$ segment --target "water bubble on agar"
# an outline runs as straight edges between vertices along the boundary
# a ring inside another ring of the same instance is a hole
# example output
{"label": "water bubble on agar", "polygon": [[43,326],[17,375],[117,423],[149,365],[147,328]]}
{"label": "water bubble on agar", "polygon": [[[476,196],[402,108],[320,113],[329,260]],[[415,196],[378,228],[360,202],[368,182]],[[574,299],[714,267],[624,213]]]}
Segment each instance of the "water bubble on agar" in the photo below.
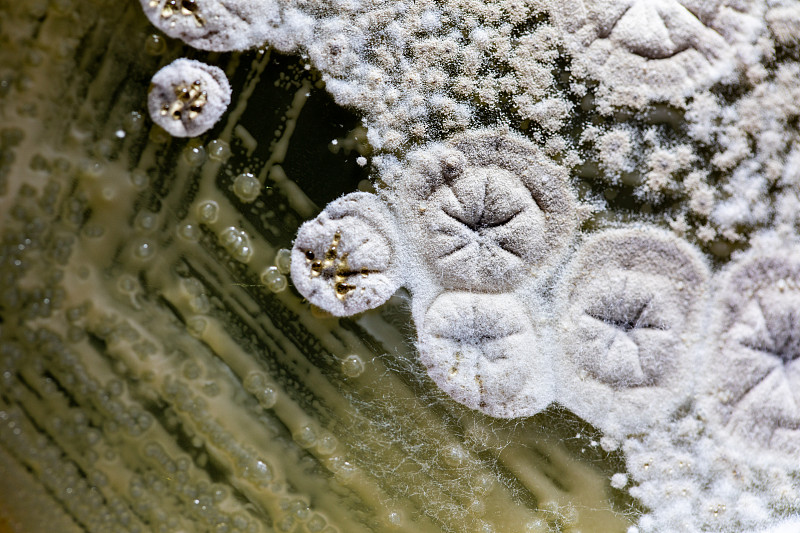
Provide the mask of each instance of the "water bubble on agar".
{"label": "water bubble on agar", "polygon": [[145,53],[152,56],[158,56],[163,54],[166,50],[166,44],[164,38],[157,34],[151,34],[146,37],[144,45]]}
{"label": "water bubble on agar", "polygon": [[147,241],[142,242],[135,248],[134,253],[137,258],[144,259],[149,259],[154,255],[155,251],[155,246],[151,243]]}
{"label": "water bubble on agar", "polygon": [[286,276],[282,275],[277,266],[270,266],[263,271],[261,275],[261,281],[269,290],[276,293],[285,290],[288,284]]}
{"label": "water bubble on agar", "polygon": [[284,248],[277,251],[274,262],[279,272],[284,275],[289,274],[291,265],[291,251]]}
{"label": "water bubble on agar", "polygon": [[269,409],[275,406],[277,402],[278,393],[272,386],[266,386],[254,393],[260,405],[263,409]]}
{"label": "water bubble on agar", "polygon": [[193,146],[188,146],[184,151],[184,157],[186,161],[190,166],[194,167],[198,167],[202,165],[206,160],[206,155],[205,148],[201,145],[195,145]]}
{"label": "water bubble on agar", "polygon": [[301,428],[292,435],[293,439],[303,448],[308,448],[312,447],[316,443],[317,439],[316,433],[312,427],[307,425]]}
{"label": "water bubble on agar", "polygon": [[365,368],[364,362],[358,355],[352,354],[344,358],[341,365],[343,374],[349,377],[354,378],[359,377],[363,372]]}
{"label": "water bubble on agar", "polygon": [[208,142],[207,152],[210,159],[220,162],[225,162],[231,155],[230,147],[228,143],[220,139],[216,139]]}
{"label": "water bubble on agar", "polygon": [[245,390],[251,393],[254,393],[258,390],[266,386],[267,381],[266,377],[263,373],[259,372],[250,372],[245,378],[243,383]]}
{"label": "water bubble on agar", "polygon": [[194,225],[189,223],[178,225],[177,231],[178,235],[182,238],[190,242],[198,242],[200,233],[198,228]]}
{"label": "water bubble on agar", "polygon": [[140,169],[136,169],[130,172],[129,178],[131,183],[136,189],[141,190],[145,189],[149,183],[149,179],[146,173]]}
{"label": "water bubble on agar", "polygon": [[201,337],[205,331],[207,325],[207,321],[204,317],[196,316],[187,320],[186,325],[187,329],[191,335],[197,337]]}
{"label": "water bubble on agar", "polygon": [[248,203],[254,201],[259,196],[261,189],[261,183],[252,173],[244,173],[239,175],[234,179],[233,188],[234,192],[241,201]]}
{"label": "water bubble on agar", "polygon": [[198,216],[201,222],[208,223],[213,223],[217,220],[219,212],[219,207],[217,203],[213,200],[204,202],[198,205],[197,212],[198,210]]}
{"label": "water bubble on agar", "polygon": [[328,433],[321,435],[317,442],[316,450],[322,455],[329,455],[333,453],[338,445],[338,440],[332,435]]}

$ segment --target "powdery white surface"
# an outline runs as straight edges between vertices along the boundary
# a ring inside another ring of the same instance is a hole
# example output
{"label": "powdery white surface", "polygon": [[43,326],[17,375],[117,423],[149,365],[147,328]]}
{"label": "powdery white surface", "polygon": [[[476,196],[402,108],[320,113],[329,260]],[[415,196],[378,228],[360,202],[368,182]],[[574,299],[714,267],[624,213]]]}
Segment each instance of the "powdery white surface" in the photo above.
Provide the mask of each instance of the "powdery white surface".
{"label": "powdery white surface", "polygon": [[707,381],[708,395],[706,399],[709,412],[714,413],[713,421],[722,426],[721,431],[731,436],[739,447],[751,447],[762,453],[769,450],[786,460],[796,463],[800,453],[800,243],[796,240],[774,236],[762,241],[732,264],[721,276],[716,311],[716,332],[719,344],[708,359],[708,367],[715,370],[715,379]]}
{"label": "powdery white surface", "polygon": [[211,129],[227,109],[231,98],[231,89],[225,73],[218,67],[187,59],[177,59],[160,70],[153,76],[148,97],[148,110],[153,121],[175,137],[192,137],[197,136]]}
{"label": "powdery white surface", "polygon": [[397,240],[394,234],[394,224],[387,209],[374,195],[367,193],[351,193],[329,204],[323,212],[314,219],[303,224],[299,230],[292,252],[291,275],[297,290],[315,305],[337,316],[352,315],[381,305],[398,289],[401,280],[396,251]]}
{"label": "powdery white surface", "polygon": [[558,400],[566,407],[614,438],[621,438],[634,431],[661,424],[691,396],[698,363],[697,348],[705,301],[708,270],[699,252],[669,232],[643,227],[607,231],[594,234],[582,244],[561,281],[558,296],[563,309],[558,337],[563,343],[563,359],[559,365],[559,382],[564,385]]}
{"label": "powdery white surface", "polygon": [[466,292],[444,292],[430,305],[418,325],[420,359],[437,385],[460,403],[494,416],[508,418],[534,414],[547,406],[554,399],[555,391],[550,350],[552,346],[533,326],[529,314],[521,303],[512,296],[501,294],[477,294]]}
{"label": "powdery white surface", "polygon": [[392,187],[386,192],[400,215],[412,230],[409,245],[414,247],[443,287],[488,292],[508,291],[524,278],[545,276],[569,243],[576,226],[575,201],[567,183],[565,169],[557,165],[526,139],[500,130],[477,130],[411,153],[407,157],[408,165],[384,173],[384,180]]}
{"label": "powdery white surface", "polygon": [[309,39],[312,20],[295,9],[282,10],[279,1],[269,0],[140,0],[145,14],[152,24],[171,37],[180,39],[198,49],[213,51],[245,50],[263,45],[269,40],[273,46],[283,51],[291,51],[296,48],[298,41]]}
{"label": "powdery white surface", "polygon": [[765,529],[761,530],[760,533],[794,533],[800,530],[800,516],[795,516],[774,523]]}
{"label": "powdery white surface", "polygon": [[679,103],[697,89],[706,88],[747,65],[759,60],[754,43],[764,31],[763,4],[755,1],[719,0],[705,1],[683,0],[568,0],[561,2],[551,2],[549,8],[557,25],[564,31],[566,45],[575,58],[574,66],[581,74],[600,81],[599,97],[600,106],[609,110],[621,104],[641,108],[652,101],[664,100]]}

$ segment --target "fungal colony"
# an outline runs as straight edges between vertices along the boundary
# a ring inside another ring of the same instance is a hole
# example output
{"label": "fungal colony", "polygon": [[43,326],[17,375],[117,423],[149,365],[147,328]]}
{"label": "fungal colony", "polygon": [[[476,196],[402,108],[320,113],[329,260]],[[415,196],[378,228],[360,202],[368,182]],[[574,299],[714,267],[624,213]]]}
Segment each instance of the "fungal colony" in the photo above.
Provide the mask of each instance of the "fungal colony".
{"label": "fungal colony", "polygon": [[0,492],[22,510],[48,504],[62,510],[41,528],[100,531],[592,531],[794,531],[800,514],[800,92],[800,8],[795,1],[571,0],[322,1],[302,0],[144,0],[106,10],[111,0],[69,0],[24,6],[0,2],[0,75],[0,252],[0,472],[12,474],[26,490]]}

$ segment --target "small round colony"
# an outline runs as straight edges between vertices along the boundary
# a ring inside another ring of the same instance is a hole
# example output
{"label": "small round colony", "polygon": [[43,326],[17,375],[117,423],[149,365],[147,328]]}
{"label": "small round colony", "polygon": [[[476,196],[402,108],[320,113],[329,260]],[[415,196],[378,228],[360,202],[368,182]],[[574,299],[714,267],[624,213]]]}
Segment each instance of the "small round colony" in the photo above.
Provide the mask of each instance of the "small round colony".
{"label": "small round colony", "polygon": [[561,389],[559,399],[566,407],[615,438],[623,438],[631,431],[640,431],[654,424],[660,424],[692,394],[699,340],[698,335],[705,298],[708,272],[700,253],[687,243],[668,232],[645,227],[609,230],[591,236],[579,249],[562,281],[560,290],[563,349],[563,361],[559,364]]}
{"label": "small round colony", "polygon": [[400,286],[399,270],[395,256],[396,240],[393,220],[387,208],[374,195],[367,193],[351,193],[329,204],[323,212],[314,219],[303,224],[299,230],[292,252],[291,265],[291,276],[297,290],[313,304],[337,316],[347,316],[382,305]]}
{"label": "small round colony", "polygon": [[714,372],[707,385],[711,410],[715,423],[723,425],[726,433],[747,446],[754,446],[761,451],[769,449],[794,463],[800,450],[800,359],[800,247],[777,237],[758,244],[742,256],[722,275],[716,308],[718,346],[708,362],[708,373]]}
{"label": "small round colony", "polygon": [[148,107],[150,115],[154,122],[175,137],[192,137],[197,136],[211,129],[228,107],[231,97],[231,89],[225,73],[221,69],[194,60],[184,59],[177,59],[157,72],[152,78],[148,99]]}

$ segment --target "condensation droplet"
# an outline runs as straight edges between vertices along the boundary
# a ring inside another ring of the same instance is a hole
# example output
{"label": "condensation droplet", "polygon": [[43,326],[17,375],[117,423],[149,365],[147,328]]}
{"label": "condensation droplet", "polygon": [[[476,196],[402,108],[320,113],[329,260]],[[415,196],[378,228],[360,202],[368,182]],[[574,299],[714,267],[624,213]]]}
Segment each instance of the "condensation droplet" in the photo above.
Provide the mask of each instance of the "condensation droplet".
{"label": "condensation droplet", "polygon": [[261,460],[257,460],[253,469],[253,473],[255,478],[260,482],[270,482],[273,478],[272,468],[266,462]]}
{"label": "condensation droplet", "polygon": [[224,229],[220,234],[219,239],[223,246],[227,247],[231,247],[236,246],[242,243],[242,236],[240,231],[235,227],[231,226]]}
{"label": "condensation droplet", "polygon": [[142,170],[136,169],[131,172],[129,176],[131,183],[136,189],[140,190],[145,189],[148,185],[149,179],[146,173]]}
{"label": "condensation droplet", "polygon": [[206,159],[206,155],[205,148],[201,145],[196,146],[187,146],[184,152],[184,157],[188,164],[194,167],[198,167],[204,163]]}
{"label": "condensation droplet", "polygon": [[272,266],[263,271],[260,277],[263,284],[271,291],[276,293],[285,290],[288,284],[287,278],[279,272],[278,267]]}
{"label": "condensation droplet", "polygon": [[136,219],[135,224],[138,228],[142,230],[147,231],[154,229],[156,225],[157,219],[155,214],[147,212],[142,212],[137,215]]}
{"label": "condensation droplet", "polygon": [[144,47],[146,54],[153,56],[158,56],[162,54],[166,51],[166,46],[165,41],[162,37],[157,34],[151,34],[146,37]]}
{"label": "condensation droplet", "polygon": [[207,320],[202,317],[193,317],[186,321],[187,331],[188,329],[189,333],[196,337],[201,337],[205,331],[207,324]]}
{"label": "condensation droplet", "polygon": [[353,378],[360,376],[363,372],[365,368],[363,361],[358,355],[353,354],[353,355],[346,356],[342,362],[342,372],[347,376]]}
{"label": "condensation droplet", "polygon": [[219,235],[220,242],[236,260],[245,263],[249,261],[252,256],[253,251],[247,235],[244,231],[232,226],[223,230]]}
{"label": "condensation droplet", "polygon": [[215,161],[224,162],[231,156],[231,151],[228,143],[222,140],[216,139],[209,142],[207,147],[208,157]]}
{"label": "condensation droplet", "polygon": [[178,225],[177,234],[182,238],[190,242],[197,242],[199,239],[200,233],[199,229],[194,225],[189,223]]}
{"label": "condensation droplet", "polygon": [[196,379],[201,376],[202,369],[198,363],[190,360],[183,364],[183,375],[188,379],[192,380]]}
{"label": "condensation droplet", "polygon": [[318,533],[324,529],[326,525],[326,521],[322,516],[318,514],[314,514],[308,521],[306,525],[307,530],[311,533]]}
{"label": "condensation droplet", "polygon": [[251,173],[244,173],[239,175],[234,179],[233,186],[233,191],[242,202],[248,203],[254,201],[259,196],[261,189],[261,185],[258,179]]}
{"label": "condensation droplet", "polygon": [[289,274],[291,266],[291,250],[283,248],[278,250],[275,257],[275,265],[280,273],[285,275]]}
{"label": "condensation droplet", "polygon": [[335,436],[329,433],[325,433],[318,439],[316,448],[319,454],[324,455],[329,455],[333,453],[336,449],[338,445],[338,441]]}
{"label": "condensation droplet", "polygon": [[245,378],[243,382],[244,387],[247,392],[254,393],[258,390],[266,386],[267,381],[266,377],[263,373],[257,372],[250,372]]}
{"label": "condensation droplet", "polygon": [[467,452],[460,446],[453,445],[447,447],[443,450],[442,457],[445,464],[451,467],[461,466],[467,460]]}
{"label": "condensation droplet", "polygon": [[85,226],[82,232],[86,237],[91,238],[99,238],[103,236],[105,232],[104,228],[96,224],[92,224],[90,223]]}
{"label": "condensation droplet", "polygon": [[403,523],[403,517],[401,512],[396,510],[389,510],[386,516],[386,521],[389,526],[394,527],[400,527]]}
{"label": "condensation droplet", "polygon": [[254,393],[258,401],[260,406],[264,409],[270,409],[276,405],[278,393],[272,386],[266,386]]}
{"label": "condensation droplet", "polygon": [[316,443],[317,437],[316,433],[311,426],[305,426],[296,431],[292,436],[293,438],[301,447],[306,448],[312,447]]}
{"label": "condensation droplet", "polygon": [[243,245],[236,247],[232,252],[233,257],[237,260],[243,263],[247,263],[252,256],[252,249],[249,245]]}
{"label": "condensation droplet", "polygon": [[153,244],[149,242],[145,241],[136,246],[134,250],[134,253],[137,258],[143,259],[147,259],[153,256],[155,252],[155,248]]}
{"label": "condensation droplet", "polygon": [[123,275],[119,277],[118,283],[118,287],[121,292],[127,294],[133,293],[137,290],[138,284],[136,280],[133,276],[129,275]]}
{"label": "condensation droplet", "polygon": [[201,294],[194,297],[190,300],[189,305],[193,312],[199,314],[205,314],[209,312],[211,307],[209,298],[205,294]]}
{"label": "condensation droplet", "polygon": [[133,134],[140,132],[144,124],[144,117],[141,112],[135,111],[131,111],[125,118],[124,124],[126,133]]}
{"label": "condensation droplet", "polygon": [[207,201],[199,204],[197,209],[199,218],[201,222],[208,223],[213,223],[217,221],[218,216],[219,212],[219,208],[218,204],[214,201]]}

